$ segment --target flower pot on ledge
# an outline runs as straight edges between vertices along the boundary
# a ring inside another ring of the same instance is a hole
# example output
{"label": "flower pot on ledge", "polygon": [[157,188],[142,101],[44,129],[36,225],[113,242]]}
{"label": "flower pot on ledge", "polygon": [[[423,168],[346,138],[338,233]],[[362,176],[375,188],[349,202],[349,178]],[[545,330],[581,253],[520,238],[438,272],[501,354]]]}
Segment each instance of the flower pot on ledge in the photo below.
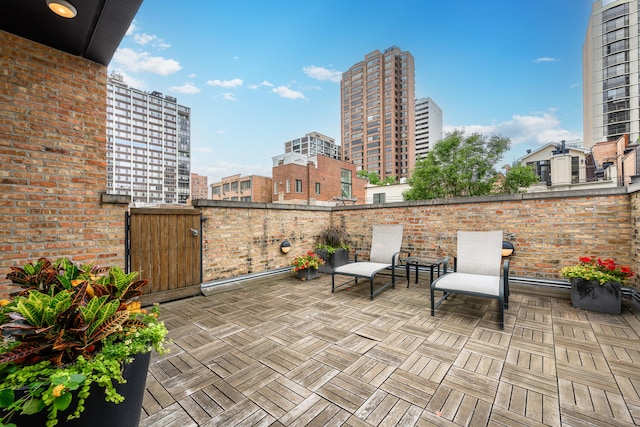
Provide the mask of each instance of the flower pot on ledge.
{"label": "flower pot on ledge", "polygon": [[599,281],[595,280],[589,280],[578,278],[571,278],[571,300],[574,308],[606,313],[613,314],[621,314],[621,289],[622,285],[620,282],[608,281],[601,285]]}
{"label": "flower pot on ledge", "polygon": [[319,277],[319,270],[316,268],[305,268],[307,269],[302,269],[297,271],[296,274],[297,274],[297,278],[303,280],[311,280],[316,278]]}

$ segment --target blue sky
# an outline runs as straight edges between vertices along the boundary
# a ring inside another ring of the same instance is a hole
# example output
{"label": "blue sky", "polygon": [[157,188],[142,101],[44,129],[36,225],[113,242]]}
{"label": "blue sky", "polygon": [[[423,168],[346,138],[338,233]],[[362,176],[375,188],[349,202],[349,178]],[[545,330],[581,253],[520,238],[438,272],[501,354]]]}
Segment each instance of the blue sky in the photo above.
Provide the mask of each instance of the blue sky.
{"label": "blue sky", "polygon": [[463,128],[467,131],[511,138],[512,148],[503,161],[509,163],[525,154],[527,148],[534,149],[547,142],[582,141],[582,51],[592,0],[365,0],[183,1],[145,0],[109,66],[109,72],[120,72],[131,87],[175,96],[180,104],[191,107],[192,171],[209,177],[209,184],[232,174],[271,176],[272,157],[284,152],[284,142],[316,130],[340,142],[340,73],[362,60],[367,53],[395,46],[412,53],[415,59],[416,97],[430,97],[442,108],[444,131]]}

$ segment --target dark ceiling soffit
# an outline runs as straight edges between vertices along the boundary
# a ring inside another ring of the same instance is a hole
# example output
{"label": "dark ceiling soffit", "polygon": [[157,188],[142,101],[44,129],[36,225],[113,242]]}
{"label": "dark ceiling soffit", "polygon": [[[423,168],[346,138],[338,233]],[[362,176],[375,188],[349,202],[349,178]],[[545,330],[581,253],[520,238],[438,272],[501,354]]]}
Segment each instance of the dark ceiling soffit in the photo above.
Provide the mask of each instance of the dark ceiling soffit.
{"label": "dark ceiling soffit", "polygon": [[108,65],[135,16],[143,0],[70,0],[78,8],[78,16],[71,19],[62,18],[49,11],[46,5],[46,0],[0,0],[0,30],[49,46],[76,56],[80,56],[103,65]]}
{"label": "dark ceiling soffit", "polygon": [[97,15],[97,19],[92,31],[89,35],[88,43],[82,55],[84,57],[104,65],[108,65],[126,33],[138,10],[143,0],[105,0],[101,11],[96,11]]}

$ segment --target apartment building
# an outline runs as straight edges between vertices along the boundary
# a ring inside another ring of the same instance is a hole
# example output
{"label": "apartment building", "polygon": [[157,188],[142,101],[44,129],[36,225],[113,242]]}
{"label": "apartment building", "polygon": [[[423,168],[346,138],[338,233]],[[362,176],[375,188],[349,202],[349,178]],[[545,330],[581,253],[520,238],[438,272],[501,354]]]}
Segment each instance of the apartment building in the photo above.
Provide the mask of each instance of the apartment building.
{"label": "apartment building", "polygon": [[389,176],[400,178],[409,177],[415,167],[415,74],[414,59],[410,52],[401,50],[395,45],[381,52],[376,50],[364,56],[364,60],[357,63],[343,73],[341,83],[341,131],[343,159],[356,165],[357,169],[376,172],[382,180]]}
{"label": "apartment building", "polygon": [[273,179],[273,190],[272,197],[273,203],[282,203],[331,206],[346,204],[365,204],[365,187],[369,181],[357,177],[356,165],[343,161],[320,155],[310,157],[297,153],[286,153],[286,154],[273,157],[272,175]]}
{"label": "apartment building", "polygon": [[190,197],[191,200],[200,199],[208,199],[208,177],[194,173],[191,173],[190,176],[191,179],[190,184],[191,184]]}
{"label": "apartment building", "polygon": [[190,108],[177,103],[176,98],[157,92],[148,93],[128,86],[123,80],[122,75],[114,74],[108,78],[107,87],[107,193],[125,195],[130,195],[133,203],[165,204],[186,203],[190,195]]}
{"label": "apartment building", "polygon": [[318,155],[323,155],[334,159],[341,160],[341,147],[335,143],[335,139],[319,133],[317,132],[311,132],[300,138],[285,142],[285,153],[293,152],[310,156]]}
{"label": "apartment building", "polygon": [[271,188],[272,178],[255,175],[242,177],[240,173],[227,177],[223,177],[221,181],[211,184],[211,198],[215,200],[240,201],[266,203],[271,203]]}
{"label": "apartment building", "polygon": [[430,97],[425,98],[420,98],[415,100],[415,147],[416,161],[425,156],[443,136],[443,118],[441,109]]}
{"label": "apartment building", "polygon": [[594,2],[583,47],[583,91],[584,147],[589,148],[598,142],[615,140],[628,133],[631,141],[637,141],[640,136],[640,96],[638,78],[640,73],[639,12],[639,4],[637,0],[599,0]]}

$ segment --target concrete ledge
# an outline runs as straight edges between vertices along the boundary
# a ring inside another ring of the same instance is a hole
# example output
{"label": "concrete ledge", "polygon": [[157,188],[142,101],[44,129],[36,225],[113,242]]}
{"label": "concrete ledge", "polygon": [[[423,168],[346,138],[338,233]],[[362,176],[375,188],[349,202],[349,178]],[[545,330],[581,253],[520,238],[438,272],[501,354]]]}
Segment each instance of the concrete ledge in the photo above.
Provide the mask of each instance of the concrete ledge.
{"label": "concrete ledge", "polygon": [[205,296],[214,295],[218,293],[241,289],[250,288],[262,284],[273,282],[274,279],[288,277],[293,275],[291,267],[286,267],[259,273],[249,274],[228,279],[224,279],[216,281],[207,282],[200,285],[201,293]]}

